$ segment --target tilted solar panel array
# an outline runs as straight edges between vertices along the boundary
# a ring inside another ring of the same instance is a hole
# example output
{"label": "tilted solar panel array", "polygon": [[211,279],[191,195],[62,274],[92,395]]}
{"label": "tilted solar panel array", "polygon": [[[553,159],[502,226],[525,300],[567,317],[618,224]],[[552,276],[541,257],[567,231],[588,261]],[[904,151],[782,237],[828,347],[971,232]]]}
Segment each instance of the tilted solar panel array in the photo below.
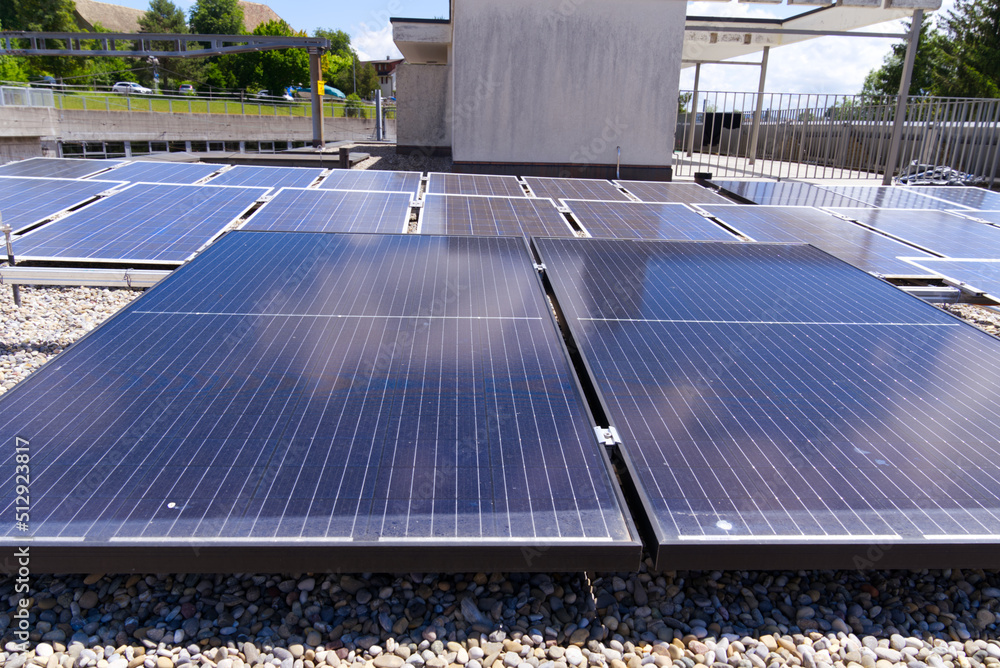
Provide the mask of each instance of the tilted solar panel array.
{"label": "tilted solar panel array", "polygon": [[207,181],[211,185],[220,185],[262,187],[277,189],[284,187],[297,187],[304,188],[308,186],[322,174],[324,170],[317,168],[285,167],[255,166],[238,165]]}
{"label": "tilted solar panel array", "polygon": [[615,182],[642,201],[649,202],[669,202],[691,204],[729,203],[729,200],[702,186],[692,183],[650,182],[642,181],[628,181],[620,180]]}
{"label": "tilted solar panel array", "polygon": [[397,233],[405,232],[409,223],[411,200],[411,193],[335,191],[283,188],[251,216],[247,220],[241,229],[271,231],[341,232]]}
{"label": "tilted solar panel array", "polygon": [[547,198],[554,200],[569,199],[609,201],[633,201],[610,181],[598,179],[524,177],[524,181],[536,197]]}
{"label": "tilted solar panel array", "polygon": [[939,210],[885,209],[831,209],[836,213],[917,246],[929,252],[945,256],[962,257],[974,252],[980,257],[1000,259],[1000,228]]}
{"label": "tilted solar panel array", "polygon": [[712,181],[723,190],[754,203],[764,205],[809,206],[822,207],[841,207],[864,206],[864,203],[841,194],[832,192],[811,184],[801,182],[751,181]]}
{"label": "tilted solar panel array", "polygon": [[224,165],[216,165],[197,163],[181,163],[150,161],[140,161],[123,165],[101,176],[106,179],[130,182],[181,184],[193,184],[222,169]]}
{"label": "tilted solar panel array", "polygon": [[[635,569],[641,555],[580,390],[527,248],[522,238],[437,237],[416,235],[330,235],[241,231],[231,233],[0,399],[0,431],[30,441],[32,461],[32,565],[37,569],[82,568],[270,572],[276,570],[510,570]],[[14,447],[0,455],[1,509],[14,512]],[[3,530],[0,545],[20,545],[24,537],[12,526]]]}
{"label": "tilted solar panel array", "polygon": [[14,177],[0,176],[0,211],[3,217],[3,223],[9,224],[15,234],[20,233],[34,225],[61,212],[84,203],[102,193],[124,185],[122,182],[28,177]]}
{"label": "tilted solar panel array", "polygon": [[622,442],[622,452],[650,525],[657,568],[796,568],[859,567],[859,547],[881,545],[879,567],[980,563],[1000,547],[1000,447],[1000,341],[919,300],[824,253],[804,245],[539,239],[534,241],[570,329]]}
{"label": "tilted solar panel array", "polygon": [[[940,209],[951,209],[962,208],[961,205],[923,194],[910,187],[888,186],[860,186],[838,185],[823,185],[823,189],[838,193],[859,201],[865,206],[883,208]],[[839,206],[858,206],[846,204]]]}
{"label": "tilted solar panel array", "polygon": [[949,282],[965,286],[969,289],[980,292],[994,301],[1000,303],[1000,259],[994,258],[909,258],[909,261],[919,268],[941,275]]}
{"label": "tilted solar panel array", "polygon": [[445,173],[435,173],[431,172],[428,179],[427,193],[444,194],[496,196],[509,197],[528,197],[517,178],[513,176]]}
{"label": "tilted solar panel array", "polygon": [[20,260],[96,261],[179,264],[186,261],[250,208],[267,189],[138,183],[20,237],[13,244],[16,257]]}
{"label": "tilted solar panel array", "polygon": [[367,170],[334,170],[324,178],[318,187],[324,189],[399,192],[409,192],[415,197],[419,192],[422,173],[418,172]]}
{"label": "tilted solar panel array", "polygon": [[603,202],[566,200],[565,203],[581,226],[591,237],[604,238],[673,239],[733,241],[736,236],[682,204],[669,203],[621,202]]}
{"label": "tilted solar panel array", "polygon": [[431,234],[474,235],[560,236],[573,236],[574,232],[569,223],[550,199],[447,195],[429,193],[425,195],[420,224],[420,233]]}

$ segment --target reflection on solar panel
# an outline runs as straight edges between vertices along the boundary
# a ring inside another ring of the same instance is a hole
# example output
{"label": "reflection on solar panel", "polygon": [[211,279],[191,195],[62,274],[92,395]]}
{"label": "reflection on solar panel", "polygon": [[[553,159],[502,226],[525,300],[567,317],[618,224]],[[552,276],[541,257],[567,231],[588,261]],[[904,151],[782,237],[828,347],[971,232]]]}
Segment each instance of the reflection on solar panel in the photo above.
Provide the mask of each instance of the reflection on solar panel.
{"label": "reflection on solar panel", "polygon": [[908,186],[909,189],[921,194],[975,209],[987,210],[1000,208],[1000,194],[980,188],[972,187],[942,186]]}
{"label": "reflection on solar panel", "polygon": [[983,221],[995,225],[1000,225],[1000,211],[978,210],[954,210],[954,209],[949,212]]}
{"label": "reflection on solar panel", "polygon": [[249,230],[330,232],[405,232],[409,222],[411,199],[411,193],[404,193],[306,190],[284,188],[252,215],[241,228]]}
{"label": "reflection on solar panel", "polygon": [[118,168],[107,174],[101,174],[103,178],[132,182],[183,184],[193,184],[198,181],[221,169],[223,165],[216,165],[196,163],[183,163],[143,161],[128,164]]}
{"label": "reflection on solar panel", "polygon": [[970,568],[993,563],[1000,541],[1000,450],[996,438],[1000,418],[1000,341],[815,249],[802,245],[539,239],[535,241],[572,334],[595,379],[610,420],[621,438],[623,456],[658,543],[655,568],[863,568],[868,546],[880,545],[878,567],[935,568],[954,562],[957,547]]}
{"label": "reflection on solar panel", "polygon": [[[947,209],[962,208],[954,203],[923,195],[909,187],[895,186],[863,186],[823,185],[823,189],[838,193],[859,201],[867,206],[885,208],[936,209],[942,210]],[[859,206],[851,204],[846,206]]]}
{"label": "reflection on solar panel", "polygon": [[[51,570],[102,567],[153,572],[180,566],[196,572],[345,569],[349,571],[464,570],[632,570],[639,566],[641,547],[630,530],[609,469],[525,244],[514,238],[445,238],[414,235],[333,235],[238,231],[226,237],[0,399],[0,431],[30,441],[32,461],[32,566]],[[14,447],[0,453],[1,510],[14,512]],[[1,530],[0,545],[22,545],[23,535],[10,527]]]}
{"label": "reflection on solar panel", "polygon": [[552,200],[536,198],[517,198],[426,194],[419,231],[426,234],[476,235],[568,236],[573,236],[574,232],[565,218],[556,208]]}
{"label": "reflection on solar panel", "polygon": [[642,201],[649,202],[672,202],[690,204],[729,203],[729,200],[706,188],[694,183],[675,183],[619,180],[615,182]]}
{"label": "reflection on solar panel", "polygon": [[238,165],[209,181],[209,185],[223,185],[279,188],[286,187],[308,187],[324,170],[317,168],[276,167]]}
{"label": "reflection on solar panel", "polygon": [[8,177],[0,176],[0,211],[3,217],[3,223],[10,224],[14,233],[18,233],[62,211],[82,203],[103,192],[124,184],[118,182],[100,181],[81,181],[70,179],[33,178]]}
{"label": "reflection on solar panel", "polygon": [[[106,160],[92,160],[61,158],[30,158],[25,160],[0,165],[0,176],[44,177],[55,178],[81,178],[120,164],[122,161]],[[105,174],[101,174],[99,178],[108,178]]]}
{"label": "reflection on solar panel", "polygon": [[577,221],[592,237],[603,238],[676,239],[696,240],[736,240],[735,236],[682,204],[670,203],[604,202],[565,200]]}
{"label": "reflection on solar panel", "polygon": [[833,210],[837,213],[939,255],[955,257],[966,257],[972,254],[1000,259],[1000,228],[937,210],[891,209],[859,209],[845,208]]}
{"label": "reflection on solar panel", "polygon": [[407,192],[415,196],[419,193],[420,182],[422,174],[418,172],[367,170],[334,170],[317,186],[321,189],[355,190],[368,191]]}
{"label": "reflection on solar panel", "polygon": [[986,295],[995,301],[1000,302],[1000,259],[988,258],[910,258],[911,262],[917,266],[945,277],[954,283],[962,283]]}
{"label": "reflection on solar panel", "polygon": [[517,178],[512,176],[444,173],[430,173],[428,182],[427,193],[470,195],[487,195],[511,197],[528,197]]}
{"label": "reflection on solar panel", "polygon": [[752,202],[763,205],[792,205],[826,207],[839,207],[862,206],[862,202],[803,182],[749,181],[712,181],[721,188]]}
{"label": "reflection on solar panel", "polygon": [[523,177],[525,181],[536,197],[549,198],[555,200],[566,199],[617,201],[631,201],[628,196],[607,180],[574,178]]}
{"label": "reflection on solar panel", "polygon": [[801,242],[811,244],[866,271],[891,276],[906,276],[927,275],[923,272],[914,273],[913,266],[896,258],[903,256],[923,254],[911,247],[861,226],[835,217],[820,210],[809,207],[779,207],[756,205],[735,205],[715,206],[703,206],[706,211],[753,240],[765,242]]}
{"label": "reflection on solar panel", "polygon": [[59,260],[126,261],[140,263],[183,263],[253,205],[267,189],[154,184],[139,183],[98,201],[67,216],[28,233],[14,241],[15,256],[20,260]]}

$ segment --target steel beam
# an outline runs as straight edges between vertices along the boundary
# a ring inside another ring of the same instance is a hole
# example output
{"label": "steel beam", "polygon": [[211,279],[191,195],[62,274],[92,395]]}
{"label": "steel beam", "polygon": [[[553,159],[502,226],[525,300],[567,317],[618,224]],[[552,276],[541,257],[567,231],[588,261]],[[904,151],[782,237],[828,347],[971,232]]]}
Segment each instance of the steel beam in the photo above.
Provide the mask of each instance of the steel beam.
{"label": "steel beam", "polygon": [[[329,48],[329,41],[324,38],[242,35],[222,35],[139,33],[86,33],[3,31],[0,35],[0,55],[29,56],[147,56],[184,58],[289,48],[311,48],[323,51]],[[101,48],[94,50],[82,48],[82,42],[98,42]],[[173,46],[172,50],[155,49],[153,43],[161,44],[166,42]],[[28,48],[18,47],[14,40],[28,40]],[[61,46],[56,47],[48,44],[48,40],[61,40]],[[119,42],[125,42],[128,48],[115,50]],[[201,48],[203,43],[211,44],[208,48]]]}

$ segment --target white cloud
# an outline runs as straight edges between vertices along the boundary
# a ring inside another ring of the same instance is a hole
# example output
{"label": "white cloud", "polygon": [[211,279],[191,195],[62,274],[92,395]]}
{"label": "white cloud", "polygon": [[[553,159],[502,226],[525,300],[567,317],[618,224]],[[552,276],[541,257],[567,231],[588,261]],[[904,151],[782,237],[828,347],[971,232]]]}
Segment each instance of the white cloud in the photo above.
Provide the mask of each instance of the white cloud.
{"label": "white cloud", "polygon": [[371,28],[366,24],[361,24],[351,36],[351,44],[358,53],[359,57],[363,60],[380,60],[388,56],[392,58],[402,58],[401,54],[394,44],[392,37],[392,24],[386,23],[383,27],[376,29]]}

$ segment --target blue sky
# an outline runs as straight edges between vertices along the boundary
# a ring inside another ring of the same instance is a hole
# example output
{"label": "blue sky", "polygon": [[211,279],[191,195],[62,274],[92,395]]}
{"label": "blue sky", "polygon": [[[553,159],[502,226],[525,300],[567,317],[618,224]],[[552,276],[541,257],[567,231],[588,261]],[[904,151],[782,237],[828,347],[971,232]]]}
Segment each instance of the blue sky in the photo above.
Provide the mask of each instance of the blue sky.
{"label": "blue sky", "polygon": [[[771,54],[766,90],[772,92],[851,94],[860,92],[865,76],[871,69],[879,66],[890,49],[893,40],[827,37],[776,49]],[[399,16],[417,18],[448,18],[450,0],[336,0],[332,2],[315,0],[263,0],[296,29],[311,32],[318,27],[346,30],[351,35],[353,44],[363,59],[380,59],[387,56],[398,57],[399,53],[393,44],[389,16]],[[813,8],[808,6],[769,5],[760,3],[706,2],[688,2],[688,14],[758,17],[783,17]],[[700,87],[705,90],[756,91],[758,70],[748,67],[703,66]],[[881,32],[903,32],[902,22],[898,21],[866,29]],[[681,89],[691,88],[693,82],[693,67],[681,72]],[[143,9],[148,8],[148,0],[104,0]],[[173,0],[186,10],[194,4],[194,0]],[[954,4],[954,0],[945,0],[941,13]],[[746,60],[760,60],[758,55]]]}

